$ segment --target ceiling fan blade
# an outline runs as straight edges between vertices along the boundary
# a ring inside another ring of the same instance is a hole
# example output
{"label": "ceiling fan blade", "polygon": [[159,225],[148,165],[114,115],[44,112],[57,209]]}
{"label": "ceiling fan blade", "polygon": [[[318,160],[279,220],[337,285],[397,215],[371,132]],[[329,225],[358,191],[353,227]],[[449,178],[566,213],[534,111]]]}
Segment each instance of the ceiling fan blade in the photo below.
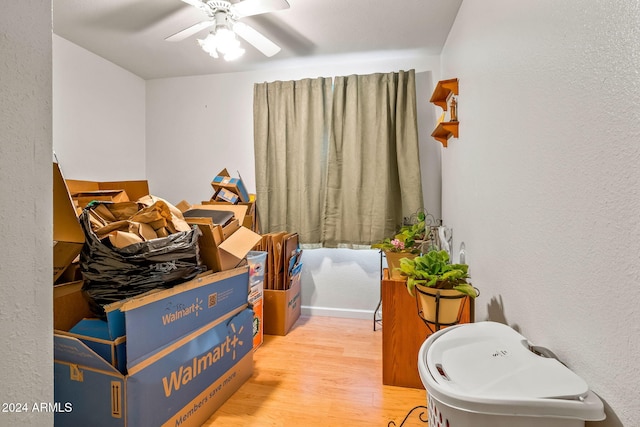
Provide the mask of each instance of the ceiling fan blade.
{"label": "ceiling fan blade", "polygon": [[264,54],[265,56],[270,57],[278,53],[281,49],[280,47],[270,40],[253,28],[241,22],[236,22],[233,27],[233,29],[237,34]]}
{"label": "ceiling fan blade", "polygon": [[205,4],[200,0],[181,0],[184,2],[190,5],[203,10],[206,8]]}
{"label": "ceiling fan blade", "polygon": [[[234,12],[240,17],[250,16],[291,8],[287,0],[244,0],[232,5]],[[189,0],[194,1],[196,0]]]}
{"label": "ceiling fan blade", "polygon": [[166,41],[175,42],[183,40],[206,28],[213,26],[216,22],[213,20],[206,20],[208,21],[203,21],[193,25],[174,34],[170,36],[165,39]]}

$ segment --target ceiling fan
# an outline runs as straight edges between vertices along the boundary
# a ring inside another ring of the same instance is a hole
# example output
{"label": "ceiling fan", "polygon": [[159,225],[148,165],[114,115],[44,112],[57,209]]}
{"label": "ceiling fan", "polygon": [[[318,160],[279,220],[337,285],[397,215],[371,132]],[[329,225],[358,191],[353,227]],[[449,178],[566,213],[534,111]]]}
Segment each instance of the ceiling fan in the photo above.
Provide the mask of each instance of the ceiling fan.
{"label": "ceiling fan", "polygon": [[201,10],[206,13],[208,19],[195,24],[168,37],[164,40],[175,42],[183,40],[207,28],[213,27],[205,39],[198,40],[201,47],[214,58],[218,58],[221,53],[226,60],[232,60],[237,58],[245,52],[240,46],[236,34],[252,45],[269,58],[279,52],[281,48],[262,34],[250,26],[238,20],[242,18],[289,8],[290,6],[287,0],[243,0],[237,3],[232,3],[226,0],[181,0],[184,2]]}

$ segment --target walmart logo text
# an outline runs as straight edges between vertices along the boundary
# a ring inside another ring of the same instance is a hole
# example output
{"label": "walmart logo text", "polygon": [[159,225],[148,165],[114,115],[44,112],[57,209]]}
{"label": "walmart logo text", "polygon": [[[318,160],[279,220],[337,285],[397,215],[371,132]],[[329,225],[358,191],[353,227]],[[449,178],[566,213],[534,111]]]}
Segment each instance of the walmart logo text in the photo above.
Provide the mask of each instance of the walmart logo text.
{"label": "walmart logo text", "polygon": [[227,355],[231,353],[232,360],[236,360],[236,347],[241,346],[245,343],[237,337],[242,332],[244,328],[242,325],[237,332],[234,324],[231,324],[231,332],[223,342],[209,350],[207,353],[198,357],[194,357],[190,363],[182,366],[177,370],[172,371],[169,376],[162,379],[165,396],[169,397],[173,391],[178,391],[180,387],[187,384],[196,377]]}
{"label": "walmart logo text", "polygon": [[196,298],[195,302],[188,306],[184,306],[184,304],[179,305],[167,308],[170,312],[166,314],[162,315],[162,322],[165,326],[178,320],[186,317],[193,314],[197,317],[199,313],[199,311],[203,310],[202,304],[203,300]]}

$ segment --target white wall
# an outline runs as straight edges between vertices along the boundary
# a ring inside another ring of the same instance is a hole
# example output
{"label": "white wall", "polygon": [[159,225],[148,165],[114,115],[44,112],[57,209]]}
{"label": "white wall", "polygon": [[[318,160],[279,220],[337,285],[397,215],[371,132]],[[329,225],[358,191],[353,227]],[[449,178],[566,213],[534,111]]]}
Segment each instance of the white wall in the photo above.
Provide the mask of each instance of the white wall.
{"label": "white wall", "polygon": [[459,114],[461,135],[443,151],[443,216],[454,229],[455,249],[464,240],[472,279],[482,292],[477,302],[477,318],[507,321],[536,344],[551,348],[608,403],[608,426],[636,426],[640,424],[639,372],[637,364],[640,351],[640,193],[640,135],[639,34],[640,8],[637,2],[612,1],[586,2],[580,0],[521,2],[502,0],[464,0],[442,55],[442,76],[460,78]]}
{"label": "white wall", "polygon": [[[412,51],[398,52],[394,55],[346,56],[326,58],[312,62],[281,62],[277,69],[252,72],[152,80],[147,82],[147,157],[147,174],[151,192],[174,203],[184,199],[193,204],[210,198],[212,194],[211,179],[224,167],[233,175],[240,174],[251,192],[255,192],[255,176],[253,146],[253,85],[258,82],[370,73],[414,69],[418,72],[417,80],[420,145],[426,207],[436,216],[440,216],[440,151],[437,143],[429,137],[435,121],[434,108],[428,103],[440,64],[439,58]],[[380,261],[379,251],[363,251],[316,249],[305,251],[303,258],[302,303],[304,313],[366,318],[371,318],[379,299]]]}
{"label": "white wall", "polygon": [[52,196],[51,141],[52,137],[51,108],[51,1],[24,1],[20,2],[4,2],[0,16],[0,234],[0,334],[0,376],[2,383],[0,390],[0,403],[28,403],[28,413],[0,413],[0,425],[40,426],[53,424],[53,413],[31,413],[33,403],[53,402],[52,277]]}
{"label": "white wall", "polygon": [[145,179],[145,81],[132,73],[54,34],[53,39],[53,146],[65,178],[101,181],[136,179]]}

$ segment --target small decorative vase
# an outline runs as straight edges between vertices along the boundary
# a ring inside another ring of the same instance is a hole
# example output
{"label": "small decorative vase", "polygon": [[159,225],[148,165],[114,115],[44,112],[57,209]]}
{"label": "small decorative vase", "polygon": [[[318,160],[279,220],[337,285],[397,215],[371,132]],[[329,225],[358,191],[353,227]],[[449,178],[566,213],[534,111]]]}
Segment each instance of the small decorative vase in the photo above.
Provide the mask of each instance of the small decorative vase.
{"label": "small decorative vase", "polygon": [[[456,324],[459,320],[461,307],[466,295],[454,289],[437,289],[420,285],[416,285],[416,296],[418,300],[421,312],[421,317],[428,322],[439,325],[451,325]],[[436,308],[438,313],[436,319]]]}
{"label": "small decorative vase", "polygon": [[385,251],[389,273],[391,279],[401,279],[405,278],[399,273],[401,272],[397,269],[400,267],[400,260],[403,258],[408,258],[413,259],[418,255],[405,252],[393,252]]}

